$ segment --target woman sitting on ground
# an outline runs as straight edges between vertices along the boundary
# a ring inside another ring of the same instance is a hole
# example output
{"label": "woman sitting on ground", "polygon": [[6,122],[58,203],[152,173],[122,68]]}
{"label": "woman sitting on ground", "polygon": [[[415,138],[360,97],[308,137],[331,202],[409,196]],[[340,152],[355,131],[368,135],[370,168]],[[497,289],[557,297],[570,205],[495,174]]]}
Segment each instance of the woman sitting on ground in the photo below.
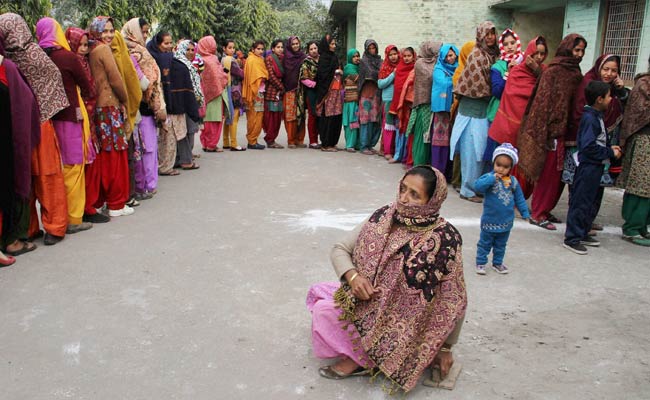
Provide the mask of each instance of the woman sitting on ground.
{"label": "woman sitting on ground", "polygon": [[344,240],[333,247],[331,257],[334,268],[341,282],[316,284],[309,289],[307,305],[312,314],[312,338],[314,353],[318,358],[339,358],[336,363],[319,370],[321,376],[331,379],[341,379],[351,376],[368,374],[376,367],[396,385],[408,392],[415,386],[425,369],[431,365],[439,365],[444,378],[453,364],[451,346],[456,343],[464,318],[467,302],[462,263],[462,240],[459,232],[438,214],[447,194],[447,183],[442,173],[430,166],[418,166],[409,170],[400,182],[397,201],[374,212],[370,218],[359,226]]}

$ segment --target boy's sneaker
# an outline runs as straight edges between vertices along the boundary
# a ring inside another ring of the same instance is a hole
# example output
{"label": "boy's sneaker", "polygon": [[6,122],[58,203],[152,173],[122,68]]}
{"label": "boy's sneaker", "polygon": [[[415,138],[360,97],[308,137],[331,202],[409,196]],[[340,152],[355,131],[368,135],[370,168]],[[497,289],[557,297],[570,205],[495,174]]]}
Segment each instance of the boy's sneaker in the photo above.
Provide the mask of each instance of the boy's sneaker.
{"label": "boy's sneaker", "polygon": [[135,210],[127,205],[125,205],[124,208],[117,210],[109,210],[109,216],[112,217],[126,216],[131,215],[133,214]]}
{"label": "boy's sneaker", "polygon": [[595,238],[591,236],[587,236],[587,237],[581,240],[580,243],[581,244],[587,246],[596,247],[600,246],[600,241]]}
{"label": "boy's sneaker", "polygon": [[492,265],[492,267],[497,273],[502,274],[508,274],[509,271],[506,265],[502,264],[500,265]]}
{"label": "boy's sneaker", "polygon": [[579,243],[572,244],[564,243],[563,242],[563,247],[577,254],[582,255],[586,255],[587,253],[587,249],[583,244]]}
{"label": "boy's sneaker", "polygon": [[476,273],[480,275],[486,275],[486,270],[485,265],[476,265]]}

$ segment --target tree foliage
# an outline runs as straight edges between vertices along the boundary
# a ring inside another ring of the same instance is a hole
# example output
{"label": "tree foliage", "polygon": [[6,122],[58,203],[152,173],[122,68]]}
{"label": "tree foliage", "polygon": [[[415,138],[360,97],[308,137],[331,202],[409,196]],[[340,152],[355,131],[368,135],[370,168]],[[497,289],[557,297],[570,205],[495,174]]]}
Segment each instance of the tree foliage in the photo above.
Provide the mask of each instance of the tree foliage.
{"label": "tree foliage", "polygon": [[197,39],[201,37],[212,33],[210,28],[211,22],[215,20],[215,16],[213,12],[220,3],[218,0],[195,0],[191,1],[183,0],[167,0],[159,19],[160,25],[159,30],[170,32],[175,40],[181,38],[188,38]]}
{"label": "tree foliage", "polygon": [[49,15],[52,5],[50,0],[23,0],[19,1],[9,0],[0,0],[0,14],[10,12],[21,15],[26,21],[29,27],[34,31],[36,22],[41,18]]}

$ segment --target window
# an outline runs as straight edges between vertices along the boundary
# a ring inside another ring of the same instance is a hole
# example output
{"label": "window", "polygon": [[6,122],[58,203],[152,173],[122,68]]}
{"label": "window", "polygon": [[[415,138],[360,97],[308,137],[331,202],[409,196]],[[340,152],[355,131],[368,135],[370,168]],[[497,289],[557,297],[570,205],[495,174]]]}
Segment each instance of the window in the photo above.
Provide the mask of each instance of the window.
{"label": "window", "polygon": [[645,0],[610,0],[608,3],[608,10],[604,44],[603,49],[603,54],[613,54],[621,56],[621,70],[619,73],[622,79],[630,83],[634,77],[636,69],[640,47],[642,28],[645,11]]}

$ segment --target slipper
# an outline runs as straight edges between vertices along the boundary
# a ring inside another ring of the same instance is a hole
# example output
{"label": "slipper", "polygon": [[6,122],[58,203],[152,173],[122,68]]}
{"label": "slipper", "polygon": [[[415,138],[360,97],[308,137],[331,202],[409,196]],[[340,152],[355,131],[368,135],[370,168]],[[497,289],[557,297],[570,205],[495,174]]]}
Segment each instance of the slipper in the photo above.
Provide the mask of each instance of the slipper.
{"label": "slipper", "polygon": [[[32,251],[36,249],[37,247],[35,244],[27,242],[21,241],[22,245],[18,250],[10,251],[5,249],[5,253],[11,256],[15,257]],[[32,246],[29,245],[31,244]]]}
{"label": "slipper", "polygon": [[462,369],[462,364],[457,361],[455,361],[452,365],[448,374],[443,380],[440,374],[440,369],[437,367],[431,369],[432,373],[430,379],[426,379],[423,381],[423,385],[436,388],[440,388],[449,390],[453,390]]}
{"label": "slipper", "polygon": [[562,220],[561,220],[555,216],[553,214],[549,213],[547,218],[547,222],[548,221],[552,223],[562,223]]}
{"label": "slipper", "polygon": [[321,148],[321,145],[319,144],[310,144],[309,147],[310,149],[314,149],[316,150]]}
{"label": "slipper", "polygon": [[220,153],[224,151],[223,149],[219,148],[215,148],[215,152]]}
{"label": "slipper", "polygon": [[323,377],[328,379],[339,380],[347,378],[354,376],[360,376],[369,375],[371,371],[370,369],[366,369],[362,367],[359,367],[349,374],[345,374],[335,369],[333,365],[328,366],[319,368],[319,374]]}
{"label": "slipper", "polygon": [[217,149],[202,148],[203,151],[206,152],[213,153],[217,152]]}
{"label": "slipper", "polygon": [[175,176],[180,175],[180,172],[176,171],[177,170],[173,170],[165,173],[159,173],[160,176]]}
{"label": "slipper", "polygon": [[183,170],[195,170],[200,168],[200,166],[194,163],[190,164],[192,165],[186,167],[182,167]]}
{"label": "slipper", "polygon": [[483,200],[478,196],[476,196],[468,197],[461,194],[460,197],[461,199],[469,201],[475,203],[482,203]]}
{"label": "slipper", "polygon": [[549,220],[548,219],[541,221],[537,221],[531,218],[529,220],[530,224],[540,227],[547,230],[553,231],[557,230],[556,226]]}
{"label": "slipper", "polygon": [[16,261],[15,257],[11,256],[5,256],[6,260],[0,259],[0,266],[8,266],[13,265]]}
{"label": "slipper", "polygon": [[644,236],[640,235],[630,236],[624,235],[623,234],[622,239],[636,245],[647,247],[650,247],[650,239],[644,237]]}
{"label": "slipper", "polygon": [[592,223],[591,230],[599,231],[603,231],[604,230],[604,226],[601,224],[597,223],[593,222],[595,223]]}
{"label": "slipper", "polygon": [[246,151],[246,149],[241,147],[242,146],[236,146],[238,147],[234,147],[230,148],[230,151]]}

